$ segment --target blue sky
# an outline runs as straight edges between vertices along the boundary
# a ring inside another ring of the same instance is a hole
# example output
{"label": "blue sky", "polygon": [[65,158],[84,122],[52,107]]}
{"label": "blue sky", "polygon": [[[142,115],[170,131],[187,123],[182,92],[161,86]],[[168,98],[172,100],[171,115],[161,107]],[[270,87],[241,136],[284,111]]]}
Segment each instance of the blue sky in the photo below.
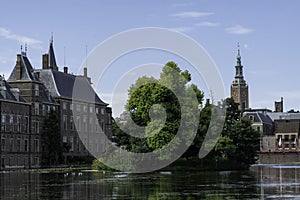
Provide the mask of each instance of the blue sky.
{"label": "blue sky", "polygon": [[[35,68],[41,68],[41,55],[47,52],[52,31],[54,36],[54,44],[57,61],[61,70],[64,64],[64,48],[65,50],[65,62],[71,72],[77,73],[86,55],[86,45],[90,51],[106,39],[115,34],[132,28],[155,27],[170,28],[181,32],[191,37],[204,47],[219,68],[228,96],[231,82],[233,81],[237,50],[237,41],[241,46],[242,63],[244,67],[244,76],[249,85],[250,93],[250,106],[254,108],[273,108],[274,101],[284,97],[285,104],[283,109],[288,110],[292,108],[299,111],[300,107],[299,49],[300,43],[299,9],[300,2],[296,0],[248,0],[242,1],[238,0],[218,1],[207,0],[173,1],[169,0],[161,1],[156,0],[148,1],[143,0],[119,1],[114,0],[106,1],[81,1],[77,0],[71,1],[19,1],[14,0],[1,3],[0,14],[0,73],[8,77],[15,63],[16,54],[20,52],[20,45],[26,42],[28,46],[28,56]],[[130,56],[114,65],[120,64],[110,73],[114,74],[123,70],[129,71],[131,66],[145,63],[154,62],[163,64],[171,59],[179,64],[182,69],[188,68],[183,62],[172,55],[161,53],[150,53],[144,52],[142,56]],[[109,103],[110,99],[111,87],[104,87],[99,92],[101,97]],[[194,81],[207,95],[207,91],[202,84],[196,77]]]}

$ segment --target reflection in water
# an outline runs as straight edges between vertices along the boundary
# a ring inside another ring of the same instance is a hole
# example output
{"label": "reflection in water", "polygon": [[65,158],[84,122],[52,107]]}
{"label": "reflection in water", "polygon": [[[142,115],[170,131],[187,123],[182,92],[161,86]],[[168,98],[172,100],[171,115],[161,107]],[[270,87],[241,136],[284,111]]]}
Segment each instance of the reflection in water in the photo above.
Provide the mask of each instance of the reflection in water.
{"label": "reflection in water", "polygon": [[270,199],[274,198],[278,198],[291,199],[300,198],[300,170],[299,166],[287,165],[257,165],[251,168],[256,173],[257,177],[257,187],[260,187],[260,191],[262,199],[270,198]]}
{"label": "reflection in water", "polygon": [[253,167],[250,171],[199,172],[160,172],[144,174],[112,173],[65,173],[44,173],[22,172],[4,172],[0,173],[0,199],[6,200],[7,199],[145,199],[149,200],[160,199],[271,199],[278,198],[291,199],[300,198],[300,183],[298,178],[300,177],[300,167],[269,165],[258,165]]}

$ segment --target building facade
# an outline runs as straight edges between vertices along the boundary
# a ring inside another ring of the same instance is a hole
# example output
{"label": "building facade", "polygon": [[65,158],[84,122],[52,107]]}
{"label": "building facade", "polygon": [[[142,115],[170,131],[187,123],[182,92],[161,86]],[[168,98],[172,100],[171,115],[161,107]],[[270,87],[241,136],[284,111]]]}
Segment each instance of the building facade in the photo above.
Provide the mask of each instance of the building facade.
{"label": "building facade", "polygon": [[[1,169],[14,168],[18,167],[27,168],[40,167],[43,153],[42,140],[44,122],[50,110],[56,111],[59,117],[59,122],[61,141],[61,145],[63,152],[63,162],[67,163],[82,159],[91,156],[91,152],[103,152],[105,148],[103,141],[98,140],[96,141],[89,136],[93,134],[103,134],[110,139],[112,135],[111,123],[112,111],[108,104],[103,102],[91,86],[91,80],[87,75],[87,68],[84,68],[84,75],[74,75],[68,73],[68,68],[65,66],[63,72],[59,71],[54,52],[53,41],[51,39],[48,53],[42,55],[42,69],[37,69],[32,66],[25,52],[21,50],[21,54],[17,55],[16,64],[6,82],[2,76],[0,82],[1,95],[0,93],[1,113],[1,158],[0,163]],[[73,97],[72,93],[76,82],[79,83],[79,90],[84,92],[80,98]],[[79,132],[84,133],[84,136],[78,135]],[[77,113],[76,117],[73,113]]]}
{"label": "building facade", "polygon": [[0,103],[1,123],[0,136],[1,140],[0,155],[0,169],[9,168],[29,168],[32,166],[38,165],[38,155],[37,142],[35,137],[32,137],[30,124],[31,120],[30,116],[31,108],[31,104],[26,102],[24,98],[19,94],[19,89],[13,88],[5,81],[4,77],[0,76]]}

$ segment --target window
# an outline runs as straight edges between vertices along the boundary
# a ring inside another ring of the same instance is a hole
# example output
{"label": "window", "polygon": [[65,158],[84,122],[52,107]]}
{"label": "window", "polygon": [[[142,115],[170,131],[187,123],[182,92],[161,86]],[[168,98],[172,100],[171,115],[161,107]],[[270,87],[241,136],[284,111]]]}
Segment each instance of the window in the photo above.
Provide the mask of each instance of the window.
{"label": "window", "polygon": [[17,132],[21,132],[21,116],[17,116],[17,125],[16,123],[17,128]]}
{"label": "window", "polygon": [[6,142],[5,138],[1,138],[1,150],[3,151],[7,150],[4,148],[6,148],[5,144]]}
{"label": "window", "polygon": [[34,86],[34,94],[35,96],[39,96],[39,86],[40,85],[36,84]]}
{"label": "window", "polygon": [[9,150],[11,153],[14,149],[14,139],[12,138],[10,138],[9,149]]}
{"label": "window", "polygon": [[13,131],[13,115],[10,115],[9,123],[10,131]]}
{"label": "window", "polygon": [[87,116],[84,116],[83,119],[83,130],[86,131],[87,131]]}
{"label": "window", "polygon": [[85,104],[83,107],[83,111],[86,112],[87,112],[87,106]]}
{"label": "window", "polygon": [[94,107],[90,106],[90,113],[93,113],[94,111]]}
{"label": "window", "polygon": [[76,110],[80,112],[81,110],[81,105],[77,104],[79,105],[76,105]]}
{"label": "window", "polygon": [[34,103],[34,113],[35,115],[39,115],[39,103]]}
{"label": "window", "polygon": [[24,132],[27,133],[28,133],[28,128],[29,120],[28,116],[24,116],[23,121],[24,119],[24,124],[23,122],[24,126]]}
{"label": "window", "polygon": [[101,108],[101,115],[104,115],[105,111],[104,113],[104,108]]}
{"label": "window", "polygon": [[63,143],[67,143],[67,137],[65,136],[63,136]]}
{"label": "window", "polygon": [[73,137],[70,137],[70,151],[74,151],[74,144]]}
{"label": "window", "polygon": [[34,157],[34,165],[38,165],[39,163],[39,157]]}
{"label": "window", "polygon": [[254,116],[250,115],[249,118],[253,123],[254,120]]}
{"label": "window", "polygon": [[63,129],[66,130],[67,130],[67,116],[65,115],[63,115]]}
{"label": "window", "polygon": [[26,138],[24,141],[24,151],[27,152],[28,152],[28,140]]}
{"label": "window", "polygon": [[39,133],[39,121],[32,120],[33,130],[34,128],[33,133]]}
{"label": "window", "polygon": [[16,150],[18,152],[20,152],[21,148],[21,139],[19,138],[17,139]]}
{"label": "window", "polygon": [[70,103],[70,110],[73,110],[73,105],[74,104]]}
{"label": "window", "polygon": [[6,126],[6,116],[7,115],[3,114],[1,116],[1,131],[3,131],[3,132],[7,129],[5,128]]}
{"label": "window", "polygon": [[94,118],[90,117],[89,122],[89,131],[92,132],[93,130],[93,119]]}
{"label": "window", "polygon": [[48,113],[50,113],[51,109],[51,106],[47,106]]}
{"label": "window", "polygon": [[99,114],[99,108],[96,108],[96,114]]}
{"label": "window", "polygon": [[43,103],[42,108],[42,113],[44,117],[46,114],[46,108],[44,107],[46,107]]}
{"label": "window", "polygon": [[65,102],[63,102],[63,110],[66,110],[67,108],[67,103]]}
{"label": "window", "polygon": [[34,141],[34,152],[39,152],[39,141],[40,140],[36,139]]}
{"label": "window", "polygon": [[70,116],[70,130],[73,130],[73,125],[74,127],[73,120],[73,116]]}
{"label": "window", "polygon": [[79,120],[81,120],[79,116],[77,116],[76,119],[76,128],[77,130],[81,130],[81,121]]}

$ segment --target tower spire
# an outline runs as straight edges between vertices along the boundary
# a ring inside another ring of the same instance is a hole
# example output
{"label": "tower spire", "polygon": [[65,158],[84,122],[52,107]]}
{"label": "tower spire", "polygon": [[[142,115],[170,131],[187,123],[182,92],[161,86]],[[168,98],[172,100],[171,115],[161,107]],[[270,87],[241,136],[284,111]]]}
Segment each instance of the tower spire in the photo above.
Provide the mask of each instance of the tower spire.
{"label": "tower spire", "polygon": [[237,58],[237,59],[241,59],[240,52],[240,45],[238,41],[237,46],[238,51]]}
{"label": "tower spire", "polygon": [[56,60],[54,52],[53,41],[53,33],[52,31],[51,36],[49,48],[48,57],[48,64],[49,68],[53,70],[58,71],[58,67],[56,63]]}
{"label": "tower spire", "polygon": [[243,71],[243,67],[241,62],[240,45],[241,44],[237,43],[237,58],[236,56],[237,62],[235,68],[235,78],[231,86],[231,96],[235,102],[239,104],[239,109],[243,111],[249,108],[249,99],[248,86],[245,80],[244,81]]}
{"label": "tower spire", "polygon": [[51,32],[50,44],[53,44],[53,32]]}

